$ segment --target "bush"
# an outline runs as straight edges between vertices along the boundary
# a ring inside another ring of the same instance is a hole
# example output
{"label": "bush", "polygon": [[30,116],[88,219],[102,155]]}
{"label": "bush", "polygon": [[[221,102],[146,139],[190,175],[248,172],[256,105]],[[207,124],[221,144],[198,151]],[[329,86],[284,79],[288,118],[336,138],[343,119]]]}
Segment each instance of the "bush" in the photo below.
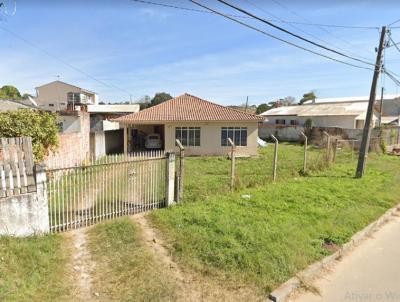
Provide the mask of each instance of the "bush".
{"label": "bush", "polygon": [[0,137],[20,137],[25,136],[32,137],[32,146],[35,159],[36,162],[42,161],[49,151],[54,151],[58,145],[58,127],[55,114],[39,111],[34,111],[27,109],[21,109],[17,111],[0,112]]}

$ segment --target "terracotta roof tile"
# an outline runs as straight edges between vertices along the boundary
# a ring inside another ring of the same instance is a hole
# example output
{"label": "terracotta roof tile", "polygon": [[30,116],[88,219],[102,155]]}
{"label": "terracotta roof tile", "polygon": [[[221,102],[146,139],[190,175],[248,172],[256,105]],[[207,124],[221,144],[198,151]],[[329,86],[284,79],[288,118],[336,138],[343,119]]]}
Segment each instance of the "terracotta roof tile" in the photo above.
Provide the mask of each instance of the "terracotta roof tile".
{"label": "terracotta roof tile", "polygon": [[114,120],[121,123],[125,123],[129,124],[137,122],[148,122],[155,121],[159,122],[176,121],[262,121],[264,118],[260,116],[225,107],[199,98],[186,93],[182,95],[150,108],[134,113],[120,117]]}

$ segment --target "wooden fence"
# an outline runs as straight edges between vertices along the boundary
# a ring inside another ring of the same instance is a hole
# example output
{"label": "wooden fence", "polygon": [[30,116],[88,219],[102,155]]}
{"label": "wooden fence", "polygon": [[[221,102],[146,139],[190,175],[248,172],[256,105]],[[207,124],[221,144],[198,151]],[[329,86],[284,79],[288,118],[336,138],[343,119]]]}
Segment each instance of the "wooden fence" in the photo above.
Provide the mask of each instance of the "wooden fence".
{"label": "wooden fence", "polygon": [[32,192],[36,191],[35,181],[33,167],[34,165],[32,149],[32,141],[30,137],[19,137],[15,138],[1,138],[0,141],[0,198]]}

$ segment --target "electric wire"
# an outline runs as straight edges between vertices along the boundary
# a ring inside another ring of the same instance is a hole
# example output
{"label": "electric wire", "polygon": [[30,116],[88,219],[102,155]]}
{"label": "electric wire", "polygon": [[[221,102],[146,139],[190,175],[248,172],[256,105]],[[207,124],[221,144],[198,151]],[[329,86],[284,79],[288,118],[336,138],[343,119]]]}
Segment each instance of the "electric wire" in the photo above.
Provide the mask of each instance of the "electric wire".
{"label": "electric wire", "polygon": [[260,33],[265,35],[282,42],[297,48],[322,57],[326,58],[330,60],[350,66],[362,69],[370,70],[374,70],[373,69],[368,67],[357,65],[337,59],[329,56],[309,49],[294,43],[281,38],[271,34],[253,26],[222,13],[204,5],[193,0],[188,0],[195,4],[203,8],[211,11],[215,13],[216,14],[235,22],[241,25],[256,31]]}
{"label": "electric wire", "polygon": [[40,51],[50,57],[62,63],[72,69],[82,74],[96,82],[104,86],[126,93],[130,95],[131,93],[128,91],[113,84],[110,84],[103,81],[91,75],[78,67],[75,66],[61,58],[36,45],[25,38],[7,28],[3,26],[0,26],[0,30],[1,29],[6,32],[22,41],[32,47]]}
{"label": "electric wire", "polygon": [[[376,26],[355,26],[351,25],[329,24],[325,24],[309,22],[304,22],[292,21],[281,19],[268,19],[269,21],[285,23],[286,24],[294,24],[310,26],[323,27],[341,28],[350,29],[360,29],[375,30],[380,28]],[[213,14],[215,13],[205,10],[197,9],[179,6],[170,4],[153,2],[154,1],[136,0],[130,0],[133,2],[141,3],[155,6],[159,6],[169,8],[180,10],[191,11],[199,13]],[[249,19],[251,17],[240,15],[234,15],[226,14],[229,16],[241,18],[245,18]]]}
{"label": "electric wire", "polygon": [[231,4],[223,0],[217,0],[217,1],[226,5],[240,12],[252,17],[257,20],[262,22],[279,30],[297,38],[318,47],[349,59],[373,66],[375,66],[375,64],[370,62],[353,57],[333,49],[325,46],[316,42],[312,41],[297,34],[289,31],[284,28],[283,28],[253,14],[241,8]]}

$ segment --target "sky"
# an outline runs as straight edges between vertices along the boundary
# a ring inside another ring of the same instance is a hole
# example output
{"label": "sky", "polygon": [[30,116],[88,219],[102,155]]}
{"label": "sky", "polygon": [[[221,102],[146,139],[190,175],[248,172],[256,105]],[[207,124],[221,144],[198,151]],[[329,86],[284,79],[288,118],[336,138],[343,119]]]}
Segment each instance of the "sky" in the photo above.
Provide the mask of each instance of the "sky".
{"label": "sky", "polygon": [[[98,93],[101,101],[112,102],[136,101],[146,95],[152,96],[157,92],[165,91],[175,97],[186,92],[225,105],[242,105],[249,96],[249,104],[258,104],[290,96],[300,99],[304,93],[314,90],[319,98],[369,95],[373,71],[341,64],[304,51],[276,40],[215,14],[181,10],[125,0],[103,1],[17,0],[14,12],[14,0],[0,0],[6,7],[0,14],[0,85],[14,85],[23,93],[35,94],[35,87],[58,79]],[[276,20],[274,23],[314,41],[374,64],[376,57],[375,49],[379,41],[379,30],[329,27],[281,23],[281,20],[295,22],[380,27],[400,18],[400,4],[395,1],[350,0],[342,1],[245,0],[226,0],[262,18]],[[238,19],[271,34],[329,56],[367,67],[371,66],[350,60],[317,48],[250,18],[238,17]],[[386,68],[400,75],[400,52],[392,47],[385,51]],[[228,14],[242,14],[214,0],[196,0],[203,4]],[[186,0],[151,0],[155,2],[195,9],[205,10]],[[398,88],[387,78],[380,78],[379,85],[385,84],[386,93],[398,93]],[[400,28],[392,28],[391,32],[393,40],[400,41]]]}

